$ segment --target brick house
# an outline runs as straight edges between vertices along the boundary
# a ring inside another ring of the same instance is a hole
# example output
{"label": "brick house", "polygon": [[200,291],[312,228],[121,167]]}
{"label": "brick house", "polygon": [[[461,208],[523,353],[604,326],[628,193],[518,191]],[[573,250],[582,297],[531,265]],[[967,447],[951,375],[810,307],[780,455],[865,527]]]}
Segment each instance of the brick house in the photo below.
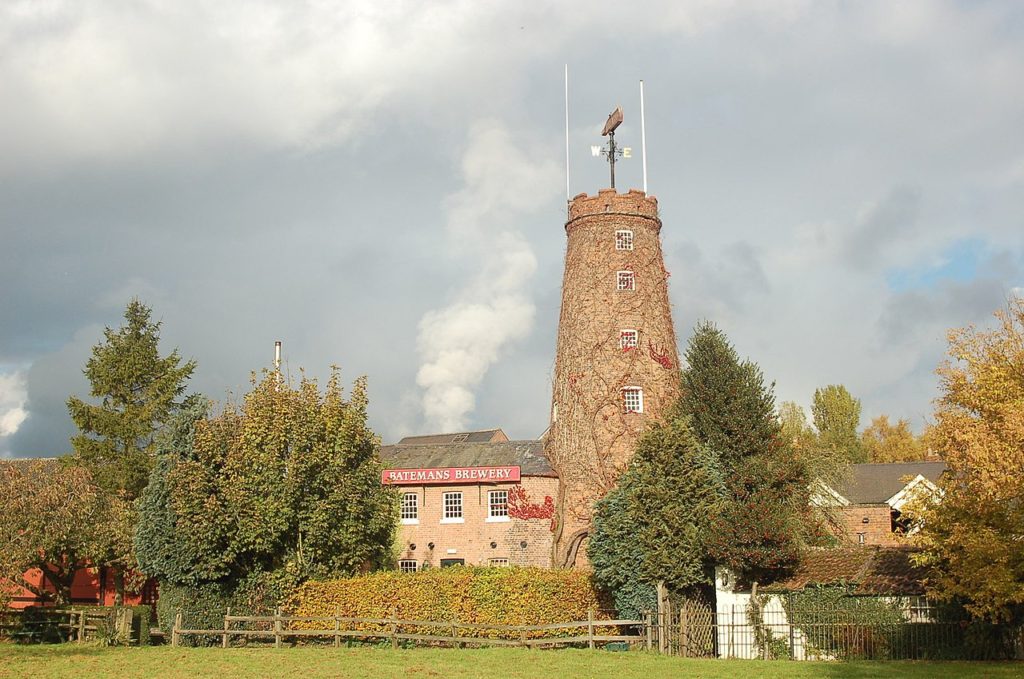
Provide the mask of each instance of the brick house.
{"label": "brick house", "polygon": [[907,502],[923,493],[936,493],[938,480],[947,467],[941,460],[899,463],[868,463],[851,465],[851,473],[841,482],[831,487],[819,481],[815,484],[812,502],[839,508],[843,527],[843,537],[853,544],[879,546],[894,545],[899,543],[907,528],[902,516],[902,510]]}
{"label": "brick house", "polygon": [[553,539],[552,522],[559,481],[545,455],[542,440],[510,441],[500,429],[483,431],[410,437],[380,449],[385,468],[381,483],[398,487],[402,498],[397,566],[404,571],[459,565],[503,566],[507,565],[550,566]]}

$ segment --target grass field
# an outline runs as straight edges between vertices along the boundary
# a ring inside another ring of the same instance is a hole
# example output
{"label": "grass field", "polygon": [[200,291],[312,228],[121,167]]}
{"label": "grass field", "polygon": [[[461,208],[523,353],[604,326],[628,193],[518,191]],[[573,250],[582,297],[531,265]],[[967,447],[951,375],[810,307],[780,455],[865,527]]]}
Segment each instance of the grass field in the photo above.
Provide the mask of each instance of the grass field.
{"label": "grass field", "polygon": [[106,648],[97,646],[55,645],[18,646],[0,643],[0,677],[110,677],[114,678],[147,677],[298,677],[313,679],[320,677],[438,677],[494,679],[532,677],[642,679],[697,677],[704,679],[759,679],[817,677],[844,679],[869,679],[895,677],[940,679],[1024,677],[1024,663],[937,663],[915,662],[868,663],[822,663],[778,661],[692,660],[635,652],[626,653],[574,650],[547,651],[514,649],[421,649],[399,650],[368,648],[339,649],[310,647],[279,649],[264,648],[242,649],[149,647],[145,648]]}

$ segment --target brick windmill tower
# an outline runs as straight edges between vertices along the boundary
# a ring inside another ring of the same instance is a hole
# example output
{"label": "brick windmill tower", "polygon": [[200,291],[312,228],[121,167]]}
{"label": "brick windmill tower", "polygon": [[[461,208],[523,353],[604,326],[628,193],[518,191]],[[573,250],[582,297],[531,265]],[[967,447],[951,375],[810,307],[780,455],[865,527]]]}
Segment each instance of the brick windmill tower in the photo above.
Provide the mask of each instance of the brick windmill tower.
{"label": "brick windmill tower", "polygon": [[579,194],[570,201],[566,227],[567,243],[555,367],[551,421],[546,447],[549,458],[561,481],[557,506],[558,518],[552,557],[555,568],[586,565],[586,540],[589,534],[594,503],[612,489],[634,455],[636,443],[651,422],[661,417],[678,397],[680,381],[679,360],[668,295],[667,274],[663,261],[657,199],[636,189],[620,195],[615,188],[615,160],[624,154],[615,143],[614,132],[623,119],[621,109],[615,109],[602,134],[610,138],[606,148],[598,150],[609,160],[612,186],[593,195]]}

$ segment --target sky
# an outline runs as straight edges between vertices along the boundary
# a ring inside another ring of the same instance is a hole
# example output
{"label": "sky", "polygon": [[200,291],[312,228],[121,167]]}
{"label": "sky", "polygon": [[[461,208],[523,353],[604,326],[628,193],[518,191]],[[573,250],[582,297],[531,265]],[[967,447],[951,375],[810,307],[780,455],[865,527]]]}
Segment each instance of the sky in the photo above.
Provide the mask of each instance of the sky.
{"label": "sky", "polygon": [[162,348],[199,362],[189,387],[221,403],[246,393],[251,373],[271,365],[274,340],[282,340],[286,371],[323,378],[338,364],[345,380],[369,376],[370,422],[386,443],[411,433],[501,427],[513,438],[535,438],[547,427],[563,264],[566,193],[564,69],[569,71],[569,194],[592,193],[608,185],[607,165],[589,153],[610,110],[621,104],[626,116],[616,139],[637,152],[616,168],[619,190],[641,187],[639,81],[644,79],[649,192],[659,198],[674,320],[682,344],[700,319],[712,320],[775,384],[776,397],[809,406],[815,388],[841,383],[863,402],[862,425],[883,412],[920,430],[930,418],[948,328],[985,323],[1024,286],[1024,6],[1019,2],[800,2],[530,2],[431,1],[258,2],[7,0],[0,13],[0,456],[54,456],[70,451],[67,396],[89,394],[81,369],[106,326],[119,327],[127,301],[138,296],[161,323]]}

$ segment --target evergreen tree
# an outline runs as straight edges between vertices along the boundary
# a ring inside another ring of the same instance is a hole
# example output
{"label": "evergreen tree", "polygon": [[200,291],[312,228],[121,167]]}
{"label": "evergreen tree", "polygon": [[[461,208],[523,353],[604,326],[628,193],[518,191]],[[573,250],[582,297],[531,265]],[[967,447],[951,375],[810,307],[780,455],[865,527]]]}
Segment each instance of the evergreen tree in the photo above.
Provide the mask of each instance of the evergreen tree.
{"label": "evergreen tree", "polygon": [[160,322],[150,322],[151,309],[134,298],[125,309],[125,325],[116,330],[105,328],[105,342],[95,346],[83,372],[90,382],[92,396],[101,400],[99,405],[92,405],[72,395],[67,402],[70,414],[80,433],[71,439],[74,451],[73,462],[89,469],[96,483],[105,491],[129,501],[136,499],[146,484],[152,465],[155,435],[180,406],[179,400],[185,389],[185,383],[195,369],[195,361],[182,362],[176,349],[164,358],[159,353]]}
{"label": "evergreen tree", "polygon": [[723,332],[705,321],[697,327],[686,351],[687,367],[683,375],[680,409],[682,414],[692,416],[696,439],[718,455],[726,487],[727,500],[724,509],[717,514],[708,542],[709,553],[720,563],[730,567],[748,580],[760,580],[794,566],[809,525],[807,479],[804,467],[782,435],[780,423],[774,411],[773,385],[765,385],[759,366],[748,360],[741,361]]}
{"label": "evergreen tree", "polygon": [[851,463],[867,462],[867,454],[858,434],[861,412],[861,401],[852,396],[843,385],[829,385],[815,391],[812,406],[813,422],[819,434],[819,441],[821,445],[843,456]]}
{"label": "evergreen tree", "polygon": [[653,426],[640,441],[634,458],[615,489],[597,504],[588,551],[596,581],[613,595],[620,615],[636,616],[655,605],[654,586],[662,580],[671,591],[684,592],[712,581],[711,565],[705,544],[713,518],[722,509],[724,490],[721,474],[714,455],[695,440],[687,417],[673,417],[668,423]]}

